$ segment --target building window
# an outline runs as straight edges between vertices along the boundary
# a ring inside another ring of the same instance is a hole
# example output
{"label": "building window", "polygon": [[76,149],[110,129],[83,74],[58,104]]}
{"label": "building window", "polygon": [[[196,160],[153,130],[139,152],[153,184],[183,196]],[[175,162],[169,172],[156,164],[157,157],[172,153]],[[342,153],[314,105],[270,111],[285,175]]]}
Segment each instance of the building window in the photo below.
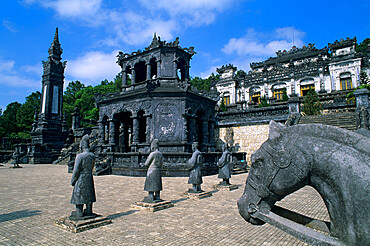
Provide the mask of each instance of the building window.
{"label": "building window", "polygon": [[225,105],[230,105],[230,96],[224,96],[223,99]]}
{"label": "building window", "polygon": [[305,96],[309,93],[308,92],[310,89],[315,90],[315,88],[314,84],[310,84],[306,85],[301,85],[301,96]]}
{"label": "building window", "polygon": [[340,88],[341,90],[345,90],[352,89],[352,82],[351,77],[348,77],[344,78],[340,78]]}
{"label": "building window", "polygon": [[250,99],[250,100],[255,102],[255,103],[259,104],[261,99],[261,94],[260,92],[257,92],[253,93],[253,94]]}
{"label": "building window", "polygon": [[284,89],[285,88],[280,88],[282,89],[275,89],[273,92],[273,96],[276,97],[277,100],[281,100],[283,99]]}

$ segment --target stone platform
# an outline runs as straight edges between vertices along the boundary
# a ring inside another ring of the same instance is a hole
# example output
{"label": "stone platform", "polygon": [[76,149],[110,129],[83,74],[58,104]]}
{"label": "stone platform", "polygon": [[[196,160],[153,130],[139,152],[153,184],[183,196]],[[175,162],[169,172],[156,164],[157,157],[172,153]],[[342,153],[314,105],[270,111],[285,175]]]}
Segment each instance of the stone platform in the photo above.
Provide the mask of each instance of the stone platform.
{"label": "stone platform", "polygon": [[238,187],[238,186],[234,184],[226,185],[216,184],[218,185],[214,185],[214,189],[220,190],[224,190],[231,191],[239,188]]}
{"label": "stone platform", "polygon": [[205,198],[210,197],[213,195],[211,194],[213,193],[204,191],[196,193],[192,192],[188,192],[190,191],[183,193],[182,192],[181,196],[191,199],[201,199]]}
{"label": "stone platform", "polygon": [[169,201],[165,201],[151,202],[138,201],[131,205],[131,207],[135,209],[144,210],[152,212],[154,212],[168,208],[173,207],[174,205],[173,203]]}
{"label": "stone platform", "polygon": [[[0,170],[0,178],[1,182],[0,191],[0,245],[60,245],[64,246],[73,245],[152,245],[156,246],[177,245],[210,245],[214,246],[237,245],[275,245],[279,246],[294,245],[308,245],[303,242],[271,225],[254,226],[246,222],[239,214],[236,202],[242,195],[246,179],[248,174],[233,175],[231,181],[240,188],[229,192],[214,190],[213,185],[219,182],[217,175],[203,177],[202,189],[212,192],[213,196],[204,199],[196,200],[185,198],[180,196],[188,187],[188,177],[164,177],[161,198],[174,204],[174,207],[154,212],[142,212],[129,206],[137,201],[141,200],[148,194],[143,190],[145,177],[103,176],[94,177],[97,201],[94,205],[93,211],[106,217],[114,223],[77,233],[73,233],[54,226],[55,219],[64,217],[76,208],[70,202],[73,188],[70,184],[71,174],[67,174],[67,166],[42,164],[38,165],[22,165],[23,169],[10,169],[10,164],[5,164]],[[310,217],[321,220],[330,220],[323,202],[319,194],[310,187],[306,187],[280,201],[278,205]]]}
{"label": "stone platform", "polygon": [[106,217],[102,217],[101,215],[97,215],[96,217],[88,219],[82,220],[72,220],[68,217],[64,217],[56,220],[54,223],[54,225],[62,228],[68,231],[70,231],[74,233],[78,233],[87,230],[110,224],[113,222]]}

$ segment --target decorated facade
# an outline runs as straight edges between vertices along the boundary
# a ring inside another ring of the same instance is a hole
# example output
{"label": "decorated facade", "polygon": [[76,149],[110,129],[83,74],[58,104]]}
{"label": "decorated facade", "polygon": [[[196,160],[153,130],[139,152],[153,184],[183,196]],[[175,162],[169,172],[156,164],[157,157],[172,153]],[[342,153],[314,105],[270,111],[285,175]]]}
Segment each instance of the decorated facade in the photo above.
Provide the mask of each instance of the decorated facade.
{"label": "decorated facade", "polygon": [[317,49],[314,44],[309,44],[300,48],[294,47],[288,51],[276,51],[276,57],[271,57],[265,61],[252,63],[250,65],[251,70],[247,73],[237,72],[237,68],[230,64],[217,69],[221,79],[217,82],[216,87],[227,106],[238,103],[244,103],[247,107],[247,103],[252,101],[259,104],[262,97],[274,101],[283,99],[284,90],[287,95],[305,96],[310,88],[319,93],[328,93],[341,90],[348,90],[360,86],[360,73],[363,72],[370,76],[369,62],[370,56],[370,49],[368,48],[366,54],[360,54],[355,52],[356,42],[356,38],[352,39],[348,38],[345,40],[336,41],[321,49]]}

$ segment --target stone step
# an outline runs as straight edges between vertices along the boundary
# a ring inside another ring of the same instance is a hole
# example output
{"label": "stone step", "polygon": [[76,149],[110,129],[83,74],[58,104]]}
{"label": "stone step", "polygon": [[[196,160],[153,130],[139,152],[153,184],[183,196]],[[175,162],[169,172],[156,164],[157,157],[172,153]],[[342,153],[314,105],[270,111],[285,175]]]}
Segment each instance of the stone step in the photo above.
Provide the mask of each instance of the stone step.
{"label": "stone step", "polygon": [[300,118],[299,124],[321,124],[330,125],[342,128],[353,131],[357,129],[356,122],[356,118],[355,113],[344,113],[340,114],[321,115],[309,116],[305,116]]}

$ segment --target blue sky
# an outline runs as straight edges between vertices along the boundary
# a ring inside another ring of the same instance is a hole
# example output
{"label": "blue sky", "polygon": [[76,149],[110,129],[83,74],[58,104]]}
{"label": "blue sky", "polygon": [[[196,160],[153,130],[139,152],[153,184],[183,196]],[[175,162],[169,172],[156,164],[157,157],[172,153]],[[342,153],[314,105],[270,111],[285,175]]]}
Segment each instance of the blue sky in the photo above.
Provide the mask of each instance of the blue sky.
{"label": "blue sky", "polygon": [[67,62],[65,73],[65,87],[70,81],[79,80],[87,85],[95,85],[104,79],[112,80],[120,70],[116,62],[117,51],[130,52],[149,46],[155,31],[163,40],[173,41],[176,37],[180,37],[180,46],[185,47],[194,46],[197,54],[192,58],[190,76],[206,77],[222,65],[232,63],[240,69],[249,71],[249,63],[263,60],[275,55],[276,50],[290,49],[293,44],[299,47],[313,42],[317,48],[322,48],[338,39],[356,36],[359,43],[370,36],[370,1],[349,0],[308,1],[238,0],[57,0],[0,0],[0,108],[5,109],[7,104],[16,101],[23,103],[26,96],[32,92],[41,89],[42,61],[47,59],[47,51],[53,39],[55,28],[59,27],[59,39],[64,52],[62,56]]}

